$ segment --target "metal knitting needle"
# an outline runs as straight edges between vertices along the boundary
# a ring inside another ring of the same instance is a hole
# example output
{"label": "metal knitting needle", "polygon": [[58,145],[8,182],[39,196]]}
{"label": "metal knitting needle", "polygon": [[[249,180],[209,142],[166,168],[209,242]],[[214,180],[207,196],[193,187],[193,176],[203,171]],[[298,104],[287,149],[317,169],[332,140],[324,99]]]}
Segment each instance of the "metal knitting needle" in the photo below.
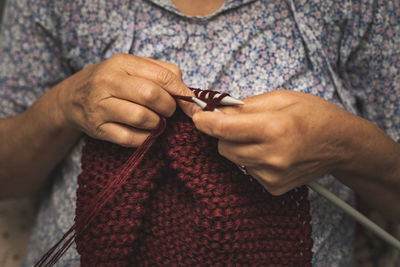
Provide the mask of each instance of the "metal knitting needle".
{"label": "metal knitting needle", "polygon": [[[222,105],[243,105],[244,103],[244,102],[240,100],[230,96],[227,96],[223,98],[220,103]],[[216,94],[216,98],[217,97],[221,94]]]}
{"label": "metal knitting needle", "polygon": [[[220,104],[223,105],[228,105],[226,106],[233,105],[243,105],[244,103],[244,102],[240,100],[230,96],[226,96],[221,100]],[[222,95],[220,93],[216,93],[214,97],[216,98]],[[208,96],[207,94],[206,97]]]}
{"label": "metal knitting needle", "polygon": [[[314,181],[311,182],[306,185],[311,189],[327,199],[329,201],[334,204],[341,209],[347,214],[357,221],[362,225],[373,232],[378,236],[399,250],[400,250],[400,241],[380,227],[361,213],[331,192],[318,183]],[[201,100],[197,98],[193,97],[193,102],[197,104],[200,108],[204,109],[207,104]],[[221,112],[219,109],[213,109],[217,112]],[[232,105],[237,105],[237,103]]]}
{"label": "metal knitting needle", "polygon": [[[244,102],[235,98],[228,96],[227,96],[223,98],[220,103],[222,105],[230,106],[237,105],[243,105],[244,103]],[[192,97],[193,102],[195,103],[203,109],[204,109],[207,104],[203,101],[198,98],[194,97]],[[218,112],[222,112],[216,108],[215,107],[214,111]],[[215,98],[216,97],[220,96],[222,94],[216,94]]]}
{"label": "metal knitting needle", "polygon": [[[193,102],[198,105],[201,109],[204,109],[207,105],[208,104],[203,101],[195,97],[192,97]],[[222,112],[218,109],[216,108],[212,111],[218,112]]]}
{"label": "metal knitting needle", "polygon": [[327,199],[332,203],[339,207],[346,213],[352,217],[361,224],[373,232],[381,238],[399,250],[400,250],[400,241],[391,235],[358,211],[341,199],[329,191],[317,182],[313,181],[309,183],[308,182],[307,186]]}
{"label": "metal knitting needle", "polygon": [[[243,105],[244,103],[244,102],[240,100],[229,95],[225,95],[221,100],[219,104],[222,105],[228,105],[226,106],[233,105]],[[213,98],[217,98],[221,96],[221,93],[215,93],[215,95],[213,95]],[[205,95],[206,100],[209,97],[210,93],[211,92],[207,92]],[[200,89],[192,88],[188,88],[191,89],[192,91],[196,91]]]}

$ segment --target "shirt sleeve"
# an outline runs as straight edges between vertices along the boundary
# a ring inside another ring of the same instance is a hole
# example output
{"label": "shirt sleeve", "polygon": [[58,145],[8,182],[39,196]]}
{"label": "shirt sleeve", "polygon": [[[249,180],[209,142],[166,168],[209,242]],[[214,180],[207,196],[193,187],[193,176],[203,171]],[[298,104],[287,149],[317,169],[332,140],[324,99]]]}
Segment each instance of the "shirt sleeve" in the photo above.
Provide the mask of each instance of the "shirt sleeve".
{"label": "shirt sleeve", "polygon": [[70,72],[61,55],[61,49],[55,35],[56,31],[57,21],[51,17],[51,5],[40,5],[39,1],[20,0],[16,1],[7,1],[0,36],[0,118],[12,117],[22,112],[32,104],[42,95],[53,86],[68,76]]}
{"label": "shirt sleeve", "polygon": [[343,59],[342,67],[346,79],[350,84],[351,89],[356,97],[356,104],[360,112],[361,116],[374,122],[396,141],[400,143],[400,2],[396,0],[352,0],[351,15],[346,23],[350,26],[344,30],[341,51],[341,55]]}

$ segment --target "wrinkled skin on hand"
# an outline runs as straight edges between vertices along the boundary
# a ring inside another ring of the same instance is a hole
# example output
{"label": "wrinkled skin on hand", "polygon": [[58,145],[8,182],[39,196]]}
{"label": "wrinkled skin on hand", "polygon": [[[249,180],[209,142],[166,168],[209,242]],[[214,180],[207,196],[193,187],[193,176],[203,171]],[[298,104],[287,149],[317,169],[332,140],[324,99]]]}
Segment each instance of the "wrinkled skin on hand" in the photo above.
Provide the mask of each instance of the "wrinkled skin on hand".
{"label": "wrinkled skin on hand", "polygon": [[[76,128],[94,138],[105,140],[127,147],[137,147],[145,140],[152,130],[157,127],[161,115],[167,117],[172,116],[177,104],[170,94],[191,95],[193,94],[182,82],[180,69],[172,64],[127,54],[118,54],[103,62],[89,66],[66,80],[67,86],[63,86],[59,91],[57,99],[63,121],[71,127]],[[194,107],[191,103],[180,103],[183,109],[190,117]]]}
{"label": "wrinkled skin on hand", "polygon": [[355,120],[359,118],[322,98],[307,94],[282,90],[272,92],[244,99],[245,105],[221,109],[224,113],[210,112],[197,112],[193,117],[196,127],[200,130],[219,139],[219,153],[236,164],[246,166],[248,173],[255,178],[271,193],[275,195],[280,195],[298,186],[305,184],[326,173],[332,172],[340,168],[341,164],[352,156],[347,147],[348,138],[351,133],[347,127],[350,124],[341,122]]}

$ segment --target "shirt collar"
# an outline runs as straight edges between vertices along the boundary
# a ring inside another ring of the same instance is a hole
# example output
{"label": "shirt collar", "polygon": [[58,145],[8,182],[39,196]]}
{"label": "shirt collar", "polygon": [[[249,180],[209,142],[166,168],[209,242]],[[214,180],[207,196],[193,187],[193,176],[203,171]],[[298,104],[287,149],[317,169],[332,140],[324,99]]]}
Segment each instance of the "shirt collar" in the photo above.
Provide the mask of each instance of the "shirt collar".
{"label": "shirt collar", "polygon": [[198,21],[204,21],[209,20],[215,17],[221,13],[231,9],[234,9],[256,1],[258,0],[226,0],[224,4],[215,13],[205,16],[189,16],[184,14],[176,8],[172,2],[172,0],[143,0],[149,2],[150,2],[162,8],[179,16]]}

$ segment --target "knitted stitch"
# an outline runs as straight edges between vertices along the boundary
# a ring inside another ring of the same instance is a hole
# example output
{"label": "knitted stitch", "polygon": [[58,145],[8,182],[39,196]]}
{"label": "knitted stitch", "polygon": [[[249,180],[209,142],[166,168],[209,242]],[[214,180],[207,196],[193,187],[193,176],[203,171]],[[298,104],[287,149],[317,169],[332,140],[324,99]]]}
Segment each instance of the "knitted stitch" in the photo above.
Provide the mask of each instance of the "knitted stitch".
{"label": "knitted stitch", "polygon": [[86,217],[94,208],[94,200],[105,188],[135,150],[121,147],[117,145],[89,138],[83,150],[82,161],[82,172],[78,178],[78,185],[75,225],[77,250],[81,256],[81,266],[90,266],[206,265],[219,266],[232,265],[311,266],[312,246],[309,205],[307,198],[307,188],[303,186],[280,196],[273,196],[263,190],[259,184],[248,179],[235,165],[217,153],[217,140],[198,131],[190,120],[180,110],[168,122],[165,131],[152,146],[136,169],[102,208],[91,223],[84,224]]}

